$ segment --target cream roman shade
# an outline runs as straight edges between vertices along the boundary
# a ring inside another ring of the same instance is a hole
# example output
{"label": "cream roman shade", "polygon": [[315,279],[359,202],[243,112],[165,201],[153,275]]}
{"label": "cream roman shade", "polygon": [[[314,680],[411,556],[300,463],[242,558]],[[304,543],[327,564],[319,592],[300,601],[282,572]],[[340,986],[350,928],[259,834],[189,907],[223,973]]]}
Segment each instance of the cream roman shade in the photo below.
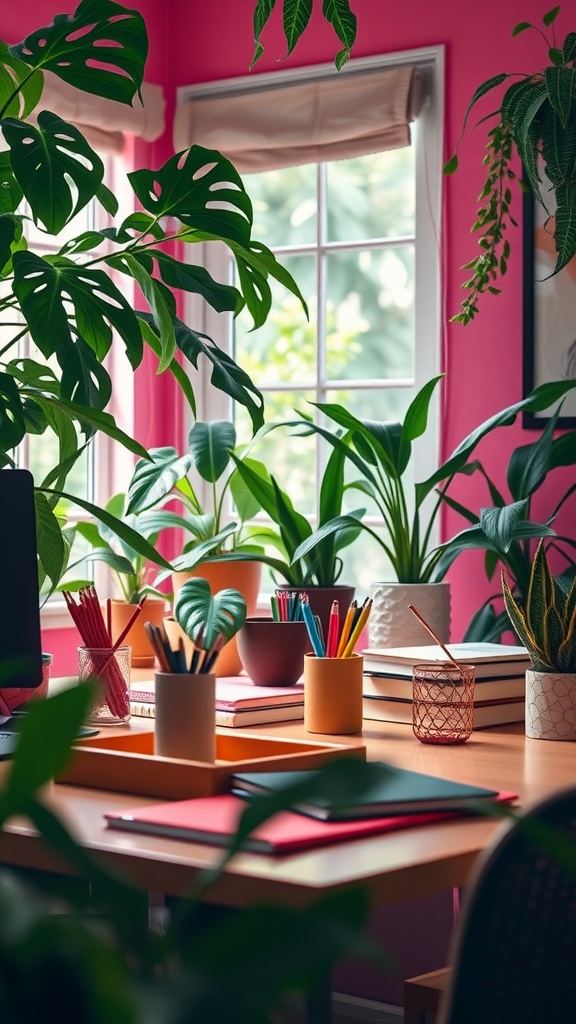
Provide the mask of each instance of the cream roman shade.
{"label": "cream roman shade", "polygon": [[253,86],[243,91],[203,96],[191,96],[178,103],[174,126],[174,145],[176,153],[195,144],[221,151],[241,173],[256,172],[305,163],[333,160],[410,145],[410,123],[416,115],[419,102],[419,76],[414,66],[398,66],[374,71],[354,72],[261,89]]}
{"label": "cream roman shade", "polygon": [[121,152],[124,142],[124,135],[129,134],[147,141],[153,141],[161,135],[164,129],[164,111],[165,103],[162,87],[144,82],[142,88],[143,104],[136,95],[132,106],[80,91],[49,72],[45,72],[44,86],[39,109],[51,110],[66,121],[77,126],[94,148],[106,152]]}

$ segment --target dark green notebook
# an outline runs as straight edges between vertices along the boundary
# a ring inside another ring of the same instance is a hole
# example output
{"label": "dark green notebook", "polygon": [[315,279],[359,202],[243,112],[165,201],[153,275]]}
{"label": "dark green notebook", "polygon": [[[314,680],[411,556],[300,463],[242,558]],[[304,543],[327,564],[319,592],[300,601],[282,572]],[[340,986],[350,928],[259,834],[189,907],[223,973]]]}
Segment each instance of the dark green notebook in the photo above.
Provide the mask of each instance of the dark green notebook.
{"label": "dark green notebook", "polygon": [[[492,804],[498,796],[498,791],[469,785],[394,767],[381,762],[382,774],[362,795],[351,804],[325,801],[319,798],[297,804],[293,809],[318,819],[327,821],[445,811],[469,811],[479,806]],[[316,772],[298,771],[285,772],[237,773],[231,777],[231,789],[234,794],[248,799],[254,795],[276,791],[312,777]]]}

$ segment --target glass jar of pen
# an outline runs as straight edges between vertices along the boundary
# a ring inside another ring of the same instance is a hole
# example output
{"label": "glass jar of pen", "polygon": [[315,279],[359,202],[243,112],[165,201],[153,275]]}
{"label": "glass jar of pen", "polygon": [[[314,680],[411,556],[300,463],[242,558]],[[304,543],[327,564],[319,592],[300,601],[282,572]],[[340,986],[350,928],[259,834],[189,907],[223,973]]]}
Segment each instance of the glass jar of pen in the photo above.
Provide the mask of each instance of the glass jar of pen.
{"label": "glass jar of pen", "polygon": [[147,622],[145,628],[153,648],[159,668],[155,675],[155,753],[160,756],[207,762],[214,762],[216,755],[215,711],[216,706],[214,666],[222,646],[238,632],[246,618],[246,603],[237,590],[224,590],[212,595],[209,584],[203,578],[192,578],[184,583],[177,595],[174,606],[174,620],[186,636],[184,640],[179,631],[168,636],[165,627],[160,628]]}
{"label": "glass jar of pen", "polygon": [[130,629],[142,611],[145,598],[135,607],[130,619],[118,637],[114,641],[112,634],[110,601],[106,604],[107,614],[105,619],[94,586],[80,588],[77,602],[71,592],[64,592],[64,597],[73,620],[83,641],[83,646],[78,646],[78,663],[79,683],[89,683],[95,686],[95,694],[88,721],[101,726],[126,725],[130,718],[130,705],[129,700],[131,649],[123,643]]}
{"label": "glass jar of pen", "polygon": [[306,731],[331,735],[358,733],[362,730],[362,685],[363,657],[355,653],[356,645],[368,621],[372,602],[368,598],[359,609],[355,601],[349,606],[341,624],[339,602],[334,600],[329,618],[328,635],[325,642],[319,631],[317,622],[312,614],[305,596],[301,597],[301,612],[307,627],[313,651],[304,657],[304,722]]}

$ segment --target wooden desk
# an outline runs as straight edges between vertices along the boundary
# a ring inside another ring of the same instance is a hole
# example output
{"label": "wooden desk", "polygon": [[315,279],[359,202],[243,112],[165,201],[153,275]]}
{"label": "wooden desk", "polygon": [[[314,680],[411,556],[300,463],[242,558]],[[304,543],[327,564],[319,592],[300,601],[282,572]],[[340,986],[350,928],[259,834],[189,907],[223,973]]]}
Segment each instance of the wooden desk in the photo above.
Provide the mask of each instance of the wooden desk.
{"label": "wooden desk", "polygon": [[[212,900],[230,906],[241,906],[263,899],[305,906],[319,894],[360,883],[367,886],[374,906],[382,906],[463,885],[477,856],[501,824],[496,819],[465,820],[422,827],[278,858],[249,854],[239,854],[212,892]],[[468,743],[458,747],[421,745],[413,736],[410,727],[394,724],[365,722],[364,735],[369,758],[470,783],[517,791],[524,806],[556,790],[575,783],[576,775],[576,744],[525,739],[521,724],[476,732]],[[106,829],[102,816],[105,811],[122,810],[155,802],[145,798],[59,785],[54,787],[53,805],[82,843],[109,867],[145,888],[175,895],[188,894],[198,871],[215,863],[221,852],[210,846]],[[7,864],[70,873],[70,867],[58,862],[26,822],[12,821],[0,839],[0,859]],[[300,722],[255,728],[258,733],[297,737],[307,736]]]}

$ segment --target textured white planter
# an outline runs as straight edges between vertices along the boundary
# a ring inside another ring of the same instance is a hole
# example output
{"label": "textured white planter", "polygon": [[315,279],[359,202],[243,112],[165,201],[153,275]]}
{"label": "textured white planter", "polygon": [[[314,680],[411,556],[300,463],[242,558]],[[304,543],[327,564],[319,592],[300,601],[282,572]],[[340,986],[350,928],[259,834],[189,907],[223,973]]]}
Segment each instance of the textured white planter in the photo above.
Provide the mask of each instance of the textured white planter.
{"label": "textured white planter", "polygon": [[531,669],[526,671],[526,735],[531,738],[555,740],[576,741],[576,674],[549,673],[539,672]]}
{"label": "textured white planter", "polygon": [[378,582],[371,585],[370,593],[373,603],[369,621],[369,642],[371,647],[421,646],[430,643],[430,638],[408,607],[411,603],[428,623],[442,642],[447,643],[450,638],[450,587],[448,582],[416,584],[406,584],[387,582]]}

